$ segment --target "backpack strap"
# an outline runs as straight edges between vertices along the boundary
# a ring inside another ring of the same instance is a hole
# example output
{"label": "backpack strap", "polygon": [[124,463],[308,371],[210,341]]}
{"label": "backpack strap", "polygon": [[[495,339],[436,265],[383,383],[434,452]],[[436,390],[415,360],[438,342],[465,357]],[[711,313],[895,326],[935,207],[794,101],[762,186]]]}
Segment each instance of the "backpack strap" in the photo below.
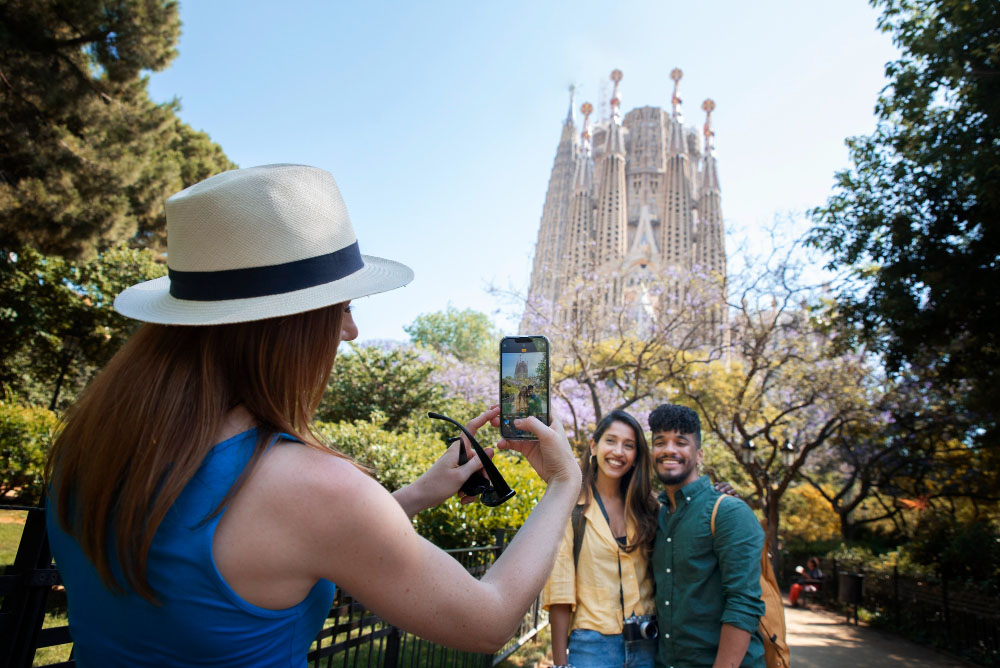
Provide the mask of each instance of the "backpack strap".
{"label": "backpack strap", "polygon": [[585,518],[583,514],[584,508],[582,504],[574,506],[572,513],[573,541],[573,556],[574,568],[577,565],[581,548],[586,525]]}
{"label": "backpack strap", "polygon": [[714,505],[711,517],[710,526],[711,533],[714,538],[715,532],[715,526],[718,509],[722,501],[727,495],[721,494],[717,499]]}

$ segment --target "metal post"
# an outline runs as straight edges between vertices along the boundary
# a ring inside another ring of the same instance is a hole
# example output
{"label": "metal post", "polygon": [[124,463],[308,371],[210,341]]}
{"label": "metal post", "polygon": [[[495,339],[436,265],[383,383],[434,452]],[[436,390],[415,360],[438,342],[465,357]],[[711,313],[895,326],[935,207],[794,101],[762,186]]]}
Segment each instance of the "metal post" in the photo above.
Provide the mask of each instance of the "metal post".
{"label": "metal post", "polygon": [[400,648],[400,631],[398,627],[392,626],[386,638],[386,644],[385,655],[383,664],[384,668],[397,668]]}
{"label": "metal post", "polygon": [[947,581],[944,571],[942,570],[940,574],[941,580],[942,599],[944,619],[944,626],[946,646],[950,649],[953,645],[952,640],[952,633]]}
{"label": "metal post", "polygon": [[893,604],[894,624],[897,629],[901,627],[900,612],[899,589],[899,582],[898,565],[893,565]]}
{"label": "metal post", "polygon": [[495,558],[498,558],[503,552],[506,546],[506,529],[502,528],[498,528],[494,530],[495,544]]}
{"label": "metal post", "polygon": [[834,601],[839,600],[839,579],[838,575],[839,571],[837,562],[836,558],[832,558],[832,566],[833,582],[836,583],[833,587],[835,591],[832,592]]}
{"label": "metal post", "polygon": [[44,508],[33,508],[29,510],[13,565],[8,574],[17,574],[23,578],[21,585],[12,592],[4,596],[0,611],[0,619],[5,620],[0,633],[0,664],[14,668],[31,667],[45,613],[45,605],[51,584],[58,584],[58,573],[51,565],[51,555],[46,530]]}

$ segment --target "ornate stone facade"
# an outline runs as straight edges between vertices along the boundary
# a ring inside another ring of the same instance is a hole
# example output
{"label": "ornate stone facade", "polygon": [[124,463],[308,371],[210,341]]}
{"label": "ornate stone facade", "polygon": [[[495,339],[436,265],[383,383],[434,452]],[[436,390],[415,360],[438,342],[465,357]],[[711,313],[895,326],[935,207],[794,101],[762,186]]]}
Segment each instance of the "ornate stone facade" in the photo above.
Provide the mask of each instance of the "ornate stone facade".
{"label": "ornate stone facade", "polygon": [[[529,291],[529,301],[558,323],[573,317],[565,298],[573,290],[598,276],[614,276],[600,294],[605,304],[627,307],[639,319],[657,307],[646,295],[646,286],[664,277],[682,275],[693,271],[725,277],[726,265],[721,200],[711,125],[712,100],[707,100],[701,105],[707,116],[699,139],[696,128],[684,126],[679,95],[680,69],[674,69],[670,75],[674,83],[670,110],[646,106],[621,115],[620,70],[611,73],[614,88],[610,102],[610,117],[591,127],[590,118],[593,108],[589,103],[582,105],[583,125],[578,136],[572,95],[553,166],[540,224]],[[527,311],[521,331],[530,327]]]}

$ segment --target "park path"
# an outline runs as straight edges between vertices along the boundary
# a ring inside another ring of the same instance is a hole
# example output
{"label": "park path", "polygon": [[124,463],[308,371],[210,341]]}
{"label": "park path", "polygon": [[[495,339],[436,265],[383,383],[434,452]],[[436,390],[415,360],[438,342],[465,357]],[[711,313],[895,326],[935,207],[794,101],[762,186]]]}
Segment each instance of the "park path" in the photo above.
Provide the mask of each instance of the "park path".
{"label": "park path", "polygon": [[843,615],[838,616],[826,610],[794,608],[786,606],[787,639],[791,652],[791,667],[796,668],[968,668],[974,664],[940,653],[931,648],[913,643],[898,636],[867,627],[847,625]]}

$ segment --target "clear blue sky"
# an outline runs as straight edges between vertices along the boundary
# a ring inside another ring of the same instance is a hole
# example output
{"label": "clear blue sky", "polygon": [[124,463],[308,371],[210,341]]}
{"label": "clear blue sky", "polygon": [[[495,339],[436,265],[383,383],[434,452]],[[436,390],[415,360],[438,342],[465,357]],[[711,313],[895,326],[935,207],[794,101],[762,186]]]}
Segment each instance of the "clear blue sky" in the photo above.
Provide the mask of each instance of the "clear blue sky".
{"label": "clear blue sky", "polygon": [[517,326],[485,290],[489,284],[526,290],[542,205],[572,82],[578,86],[577,109],[584,100],[598,105],[601,87],[612,69],[621,68],[623,107],[669,106],[672,67],[685,70],[681,89],[686,123],[702,125],[701,101],[711,96],[725,221],[734,238],[763,244],[757,232],[778,214],[801,212],[826,200],[836,170],[849,164],[844,138],[874,129],[873,106],[884,83],[883,67],[896,53],[888,37],[876,31],[876,13],[864,0],[764,1],[481,2],[357,3],[323,1],[189,0],[181,2],[182,33],[178,57],[166,71],[151,75],[150,90],[155,100],[181,99],[183,120],[210,135],[240,167],[292,161],[329,169],[339,182],[364,252],[400,260],[414,268],[417,278],[406,288],[355,302],[361,338],[406,339],[402,328],[418,315],[456,305],[490,313],[508,334]]}

